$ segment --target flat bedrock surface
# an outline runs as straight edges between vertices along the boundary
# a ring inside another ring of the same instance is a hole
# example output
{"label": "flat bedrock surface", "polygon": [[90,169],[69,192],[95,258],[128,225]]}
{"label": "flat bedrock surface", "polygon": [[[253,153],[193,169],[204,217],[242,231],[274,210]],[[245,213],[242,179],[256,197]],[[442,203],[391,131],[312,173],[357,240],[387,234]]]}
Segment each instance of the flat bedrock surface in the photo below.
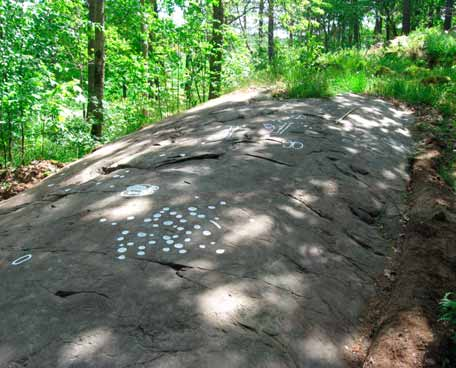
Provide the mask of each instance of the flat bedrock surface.
{"label": "flat bedrock surface", "polygon": [[[256,91],[231,94],[106,145],[30,190],[0,204],[0,367],[172,367],[217,368],[346,367],[343,358],[344,348],[356,337],[360,314],[375,291],[375,277],[382,271],[399,227],[401,204],[407,181],[407,158],[414,148],[408,129],[413,115],[381,100],[349,94],[326,100],[317,99],[277,101],[262,99]],[[134,197],[120,195],[135,184],[151,184],[149,195]],[[31,259],[15,267],[11,261],[30,253]]]}

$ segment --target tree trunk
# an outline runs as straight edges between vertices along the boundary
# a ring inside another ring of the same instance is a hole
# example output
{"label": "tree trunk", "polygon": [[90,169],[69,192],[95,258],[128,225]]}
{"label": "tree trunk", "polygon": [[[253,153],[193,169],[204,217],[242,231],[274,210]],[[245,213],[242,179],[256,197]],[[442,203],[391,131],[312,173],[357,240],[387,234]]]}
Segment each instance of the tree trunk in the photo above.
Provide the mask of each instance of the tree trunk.
{"label": "tree trunk", "polygon": [[360,23],[358,7],[358,0],[352,0],[352,6],[354,10],[353,13],[353,20],[352,24],[353,28],[353,39],[354,45],[358,47],[360,42]]}
{"label": "tree trunk", "polygon": [[87,118],[92,124],[91,134],[98,139],[102,136],[102,127],[104,115],[103,110],[104,86],[105,64],[105,48],[104,25],[104,10],[105,4],[104,0],[88,0],[89,11],[90,31],[88,42],[88,99]]}
{"label": "tree trunk", "polygon": [[149,38],[147,21],[146,18],[145,14],[146,10],[145,5],[145,0],[140,0],[140,4],[143,15],[141,22],[141,45],[142,55],[145,60],[149,59],[148,58],[149,52],[149,42],[148,38]]}
{"label": "tree trunk", "polygon": [[[154,47],[156,40],[155,34],[152,29],[149,32],[148,47],[149,45],[149,54],[155,62],[163,71],[165,73],[164,61],[159,58],[153,58],[157,55],[154,55],[155,52]],[[157,74],[153,77],[149,81],[150,88],[154,90],[149,97],[151,97],[158,101],[160,111],[161,111],[160,80]],[[149,0],[150,7],[153,15],[153,21],[158,20],[158,5],[157,0]]]}
{"label": "tree trunk", "polygon": [[264,13],[264,0],[260,0],[259,3],[258,24],[258,48],[260,57],[262,56],[263,52],[262,53],[263,49],[264,29],[263,31],[264,23],[264,19],[263,21]]}
{"label": "tree trunk", "polygon": [[375,28],[374,32],[376,35],[380,35],[382,34],[382,30],[383,26],[382,17],[378,14],[376,14],[375,19]]}
{"label": "tree trunk", "polygon": [[428,28],[432,28],[434,25],[434,7],[432,6],[430,6],[428,12],[428,19],[427,26]]}
{"label": "tree trunk", "polygon": [[454,4],[454,0],[446,0],[445,7],[445,13],[444,26],[444,30],[447,31],[451,29],[452,24],[453,8]]}
{"label": "tree trunk", "polygon": [[274,42],[274,0],[268,0],[268,59],[270,64],[272,64],[274,60],[275,55]]}
{"label": "tree trunk", "polygon": [[410,34],[411,26],[411,0],[403,0],[402,29],[402,33],[406,35]]}
{"label": "tree trunk", "polygon": [[387,10],[386,15],[386,22],[385,26],[386,30],[386,41],[392,40],[390,39],[392,38],[391,31],[391,16],[389,10]]}
{"label": "tree trunk", "polygon": [[223,57],[223,35],[224,13],[224,9],[222,0],[217,0],[213,5],[212,35],[211,40],[212,49],[209,58],[209,100],[220,96],[221,88],[222,59]]}

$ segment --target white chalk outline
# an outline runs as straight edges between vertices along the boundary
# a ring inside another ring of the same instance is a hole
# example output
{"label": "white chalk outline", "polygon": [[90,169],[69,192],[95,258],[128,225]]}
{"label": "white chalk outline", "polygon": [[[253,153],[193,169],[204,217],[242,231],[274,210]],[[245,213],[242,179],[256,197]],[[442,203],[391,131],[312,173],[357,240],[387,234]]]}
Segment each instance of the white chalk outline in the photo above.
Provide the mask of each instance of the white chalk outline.
{"label": "white chalk outline", "polygon": [[22,256],[14,260],[11,264],[15,266],[17,266],[32,259],[32,254],[29,254]]}
{"label": "white chalk outline", "polygon": [[294,149],[299,150],[304,148],[304,143],[300,141],[287,140],[287,141],[283,143],[283,147],[289,149]]}
{"label": "white chalk outline", "polygon": [[210,222],[216,226],[217,228],[222,229],[222,227],[216,222],[212,220],[209,220],[209,222]]}
{"label": "white chalk outline", "polygon": [[136,197],[152,195],[153,194],[160,189],[159,186],[148,184],[135,184],[137,185],[128,186],[125,191],[121,191],[120,195],[124,197]]}

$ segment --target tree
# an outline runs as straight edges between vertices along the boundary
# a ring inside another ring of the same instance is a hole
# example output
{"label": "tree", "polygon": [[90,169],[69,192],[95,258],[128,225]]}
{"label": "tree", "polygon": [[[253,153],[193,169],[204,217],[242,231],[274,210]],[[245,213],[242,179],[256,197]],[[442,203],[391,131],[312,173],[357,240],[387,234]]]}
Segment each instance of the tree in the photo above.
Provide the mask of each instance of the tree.
{"label": "tree", "polygon": [[402,26],[402,30],[403,34],[407,35],[410,33],[411,29],[411,0],[403,0]]}
{"label": "tree", "polygon": [[268,0],[268,60],[270,64],[272,64],[274,60],[275,55],[274,40],[274,0]]}
{"label": "tree", "polygon": [[215,0],[212,6],[213,14],[211,43],[212,49],[209,58],[209,100],[220,96],[221,89],[221,85],[223,54],[223,36],[224,14],[223,0]]}
{"label": "tree", "polygon": [[104,32],[105,4],[105,0],[88,0],[89,16],[88,61],[88,99],[87,118],[92,124],[91,134],[98,139],[102,136],[102,128],[104,117],[103,107],[104,89],[105,67],[105,37]]}
{"label": "tree", "polygon": [[446,0],[445,7],[444,29],[446,31],[451,29],[453,12],[454,0]]}
{"label": "tree", "polygon": [[263,20],[264,14],[264,0],[260,0],[259,2],[258,17],[258,52],[260,59],[263,55],[263,48],[264,28],[263,30],[264,24],[264,18]]}

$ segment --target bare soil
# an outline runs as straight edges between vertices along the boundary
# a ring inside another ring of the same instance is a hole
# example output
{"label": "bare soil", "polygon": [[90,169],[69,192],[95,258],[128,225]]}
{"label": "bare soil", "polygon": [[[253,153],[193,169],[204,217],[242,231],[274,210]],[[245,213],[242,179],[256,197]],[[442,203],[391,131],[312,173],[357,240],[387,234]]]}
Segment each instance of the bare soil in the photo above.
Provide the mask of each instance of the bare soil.
{"label": "bare soil", "polygon": [[[446,292],[454,290],[456,283],[456,211],[455,194],[448,185],[444,183],[438,174],[438,165],[444,158],[445,146],[450,143],[415,132],[416,138],[421,140],[416,157],[411,164],[411,178],[408,189],[407,206],[408,210],[403,219],[403,228],[395,250],[395,255],[379,281],[383,291],[372,300],[365,322],[364,336],[351,349],[350,359],[355,366],[366,368],[411,368],[454,367],[456,363],[451,355],[454,350],[449,337],[451,332],[439,319],[439,302]],[[417,127],[422,123],[436,122],[440,119],[433,109],[416,109]]]}
{"label": "bare soil", "polygon": [[64,167],[64,164],[53,160],[37,160],[30,163],[31,164],[15,168],[0,169],[0,201],[10,198],[30,188],[39,183],[48,176]]}

